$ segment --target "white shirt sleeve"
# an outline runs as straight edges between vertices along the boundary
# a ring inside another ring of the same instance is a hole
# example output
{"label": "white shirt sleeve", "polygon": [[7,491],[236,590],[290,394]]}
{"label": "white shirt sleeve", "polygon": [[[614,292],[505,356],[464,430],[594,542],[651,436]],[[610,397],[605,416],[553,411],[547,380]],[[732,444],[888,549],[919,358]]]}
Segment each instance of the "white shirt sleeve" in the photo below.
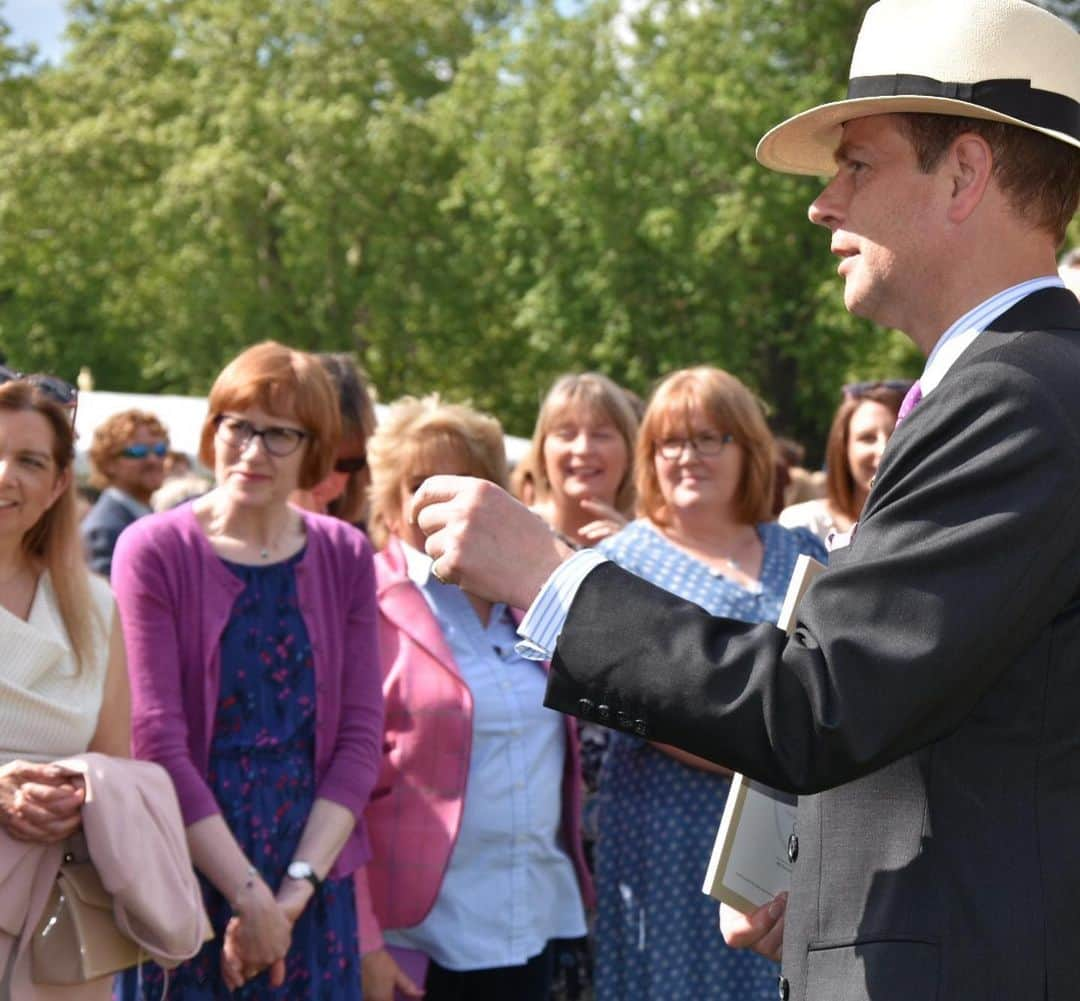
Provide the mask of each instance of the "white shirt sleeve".
{"label": "white shirt sleeve", "polygon": [[607,562],[607,558],[592,549],[583,549],[561,564],[551,575],[521,621],[517,630],[522,639],[515,648],[522,657],[533,660],[549,660],[563,629],[571,605],[584,578],[598,565]]}

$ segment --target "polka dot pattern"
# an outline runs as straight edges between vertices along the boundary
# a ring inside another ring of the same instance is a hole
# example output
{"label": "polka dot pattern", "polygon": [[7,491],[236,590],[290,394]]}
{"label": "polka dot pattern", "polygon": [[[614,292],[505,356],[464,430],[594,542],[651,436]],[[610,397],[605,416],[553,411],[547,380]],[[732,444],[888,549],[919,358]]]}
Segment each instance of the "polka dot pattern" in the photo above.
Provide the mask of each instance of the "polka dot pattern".
{"label": "polka dot pattern", "polygon": [[[727,948],[718,930],[718,904],[700,890],[729,786],[728,778],[687,767],[638,738],[613,732],[600,779],[597,857],[596,1001],[775,1001],[779,966],[752,953]],[[790,531],[772,523],[757,526],[764,548],[759,590],[744,589],[676,548],[646,523],[639,520],[598,547],[619,565],[715,614],[750,622],[776,621],[798,554],[807,553],[825,561],[822,544],[805,529]]]}

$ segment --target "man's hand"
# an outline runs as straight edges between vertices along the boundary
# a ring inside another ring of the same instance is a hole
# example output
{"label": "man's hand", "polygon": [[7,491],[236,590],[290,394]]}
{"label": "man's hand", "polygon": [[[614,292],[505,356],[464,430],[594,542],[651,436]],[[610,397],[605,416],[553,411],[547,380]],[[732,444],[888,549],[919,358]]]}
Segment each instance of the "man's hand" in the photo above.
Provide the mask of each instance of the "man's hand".
{"label": "man's hand", "polygon": [[780,961],[783,939],[784,919],[787,901],[787,893],[781,893],[772,901],[764,905],[748,916],[725,904],[720,905],[720,928],[726,943],[733,948],[747,948],[775,961]]}
{"label": "man's hand", "polygon": [[435,575],[484,600],[501,601],[515,608],[528,609],[551,573],[572,553],[570,547],[560,541],[542,520],[497,486],[485,480],[456,476],[433,476],[424,482],[413,498],[412,517],[427,537],[426,550],[434,561]]}

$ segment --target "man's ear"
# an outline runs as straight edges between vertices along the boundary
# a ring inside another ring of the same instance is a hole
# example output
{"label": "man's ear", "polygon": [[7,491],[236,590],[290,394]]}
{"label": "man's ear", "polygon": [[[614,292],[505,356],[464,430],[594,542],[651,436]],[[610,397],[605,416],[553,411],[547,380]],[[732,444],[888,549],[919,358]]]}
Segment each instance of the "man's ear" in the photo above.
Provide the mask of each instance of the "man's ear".
{"label": "man's ear", "polygon": [[964,133],[954,141],[947,155],[947,168],[951,173],[952,191],[948,214],[951,222],[959,224],[968,219],[981,202],[992,177],[993,167],[993,155],[989,143],[981,136],[975,133]]}

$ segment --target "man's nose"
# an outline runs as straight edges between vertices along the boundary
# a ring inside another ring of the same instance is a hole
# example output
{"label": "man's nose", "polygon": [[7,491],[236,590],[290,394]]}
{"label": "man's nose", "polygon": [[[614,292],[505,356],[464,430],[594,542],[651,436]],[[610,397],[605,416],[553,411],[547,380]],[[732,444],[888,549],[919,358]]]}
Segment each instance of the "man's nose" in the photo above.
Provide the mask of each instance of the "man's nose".
{"label": "man's nose", "polygon": [[838,195],[837,179],[833,178],[826,186],[815,200],[809,206],[808,215],[811,222],[825,227],[832,231],[839,228],[843,217]]}

